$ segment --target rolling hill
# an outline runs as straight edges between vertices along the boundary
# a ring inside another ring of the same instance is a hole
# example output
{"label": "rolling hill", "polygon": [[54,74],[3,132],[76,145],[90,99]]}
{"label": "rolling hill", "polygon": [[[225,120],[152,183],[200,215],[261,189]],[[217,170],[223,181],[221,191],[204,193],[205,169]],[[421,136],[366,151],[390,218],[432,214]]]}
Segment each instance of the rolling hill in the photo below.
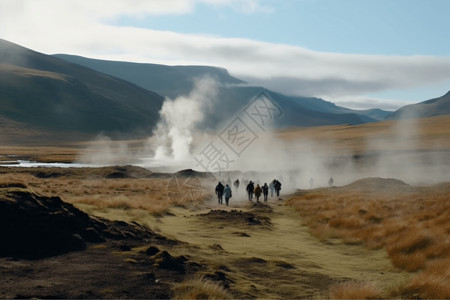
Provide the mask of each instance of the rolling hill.
{"label": "rolling hill", "polygon": [[[217,97],[221,100],[216,102],[217,108],[215,112],[223,112],[232,113],[244,106],[255,96],[262,91],[266,92],[286,113],[279,126],[314,126],[340,124],[358,124],[382,120],[390,113],[379,109],[359,111],[341,107],[319,98],[311,97],[291,97],[259,87],[249,86],[243,81],[230,75],[226,69],[206,66],[169,66],[165,65],[110,61],[94,59],[71,55],[59,54],[54,56],[70,62],[79,64],[131,82],[144,88],[154,91],[159,94],[173,99],[181,95],[189,94],[193,87],[195,77],[211,76],[222,84]],[[212,114],[212,118],[217,122],[216,114]]]}
{"label": "rolling hill", "polygon": [[261,87],[250,86],[243,81],[230,75],[226,69],[207,66],[170,66],[96,60],[77,56],[63,55],[46,55],[0,39],[0,116],[3,124],[9,124],[9,131],[13,136],[15,127],[32,130],[36,132],[57,132],[59,136],[104,134],[116,137],[149,135],[159,119],[159,112],[165,97],[175,98],[190,93],[197,77],[211,76],[220,83],[217,98],[201,126],[203,128],[218,129],[234,115],[244,109],[255,96],[263,92],[273,100],[283,113],[283,117],[278,120],[276,127],[339,125],[337,124],[359,124],[378,121],[388,113],[381,110],[357,111],[338,106],[319,98],[307,97],[293,97],[274,92]]}
{"label": "rolling hill", "polygon": [[173,99],[180,95],[188,94],[193,89],[195,78],[208,75],[214,78],[224,84],[244,84],[245,82],[231,76],[228,73],[225,69],[206,66],[170,66],[155,64],[112,61],[100,60],[71,55],[59,54],[54,56],[62,59],[68,62],[75,63],[95,70],[133,83],[148,90],[154,91],[161,95],[166,96]]}
{"label": "rolling hill", "polygon": [[396,119],[419,118],[424,118],[436,116],[449,115],[450,113],[450,91],[443,96],[425,101],[415,104],[408,105],[401,108],[396,111],[389,116],[389,119]]}
{"label": "rolling hill", "polygon": [[154,127],[159,117],[158,113],[164,100],[162,96],[126,81],[93,70],[76,64],[69,63],[58,58],[33,51],[0,39],[0,117],[4,120],[24,124],[36,129],[64,132],[75,132],[95,134],[101,133],[112,134],[148,132]]}

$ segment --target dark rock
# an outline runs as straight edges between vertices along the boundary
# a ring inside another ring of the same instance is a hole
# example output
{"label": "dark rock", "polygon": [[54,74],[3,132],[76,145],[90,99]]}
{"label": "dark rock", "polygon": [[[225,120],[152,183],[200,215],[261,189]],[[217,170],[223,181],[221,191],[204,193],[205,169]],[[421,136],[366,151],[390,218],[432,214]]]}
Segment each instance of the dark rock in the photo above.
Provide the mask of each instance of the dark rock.
{"label": "dark rock", "polygon": [[278,262],[276,262],[276,266],[286,269],[294,269],[296,268],[292,265],[286,262],[280,261]]}
{"label": "dark rock", "polygon": [[255,257],[253,257],[246,260],[250,263],[254,263],[263,264],[267,263],[267,261],[261,258]]}
{"label": "dark rock", "polygon": [[111,179],[118,179],[127,178],[128,176],[128,174],[124,172],[120,172],[116,171],[118,172],[113,172],[109,174],[108,174],[104,177]]}
{"label": "dark rock", "polygon": [[121,245],[119,245],[119,249],[122,251],[131,251],[132,249],[129,245],[123,244]]}
{"label": "dark rock", "polygon": [[36,173],[35,174],[34,176],[38,178],[57,178],[63,176],[63,174],[56,172],[46,172],[40,171]]}
{"label": "dark rock", "polygon": [[20,188],[26,188],[26,185],[25,185],[21,183],[2,183],[4,184],[0,184],[0,188],[15,188],[13,187]]}
{"label": "dark rock", "polygon": [[155,267],[177,271],[182,272],[184,272],[184,267],[185,259],[181,258],[174,257],[164,250],[158,253],[152,257],[153,265]]}
{"label": "dark rock", "polygon": [[158,253],[159,252],[161,251],[156,247],[154,246],[150,246],[149,249],[148,247],[146,251],[145,249],[145,252],[147,255],[152,256]]}
{"label": "dark rock", "polygon": [[250,235],[244,232],[234,232],[231,234],[237,235],[243,237],[251,237]]}
{"label": "dark rock", "polygon": [[63,201],[58,197],[44,197],[20,188],[5,188],[0,190],[0,257],[4,256],[34,259],[61,254],[71,251],[85,250],[87,242],[97,243],[102,242],[107,238],[117,240],[146,240],[159,237],[149,229],[139,225],[122,222],[114,222],[99,218],[92,218],[72,205]]}
{"label": "dark rock", "polygon": [[205,279],[210,280],[216,282],[218,282],[222,284],[224,288],[228,289],[230,287],[230,283],[234,283],[235,282],[227,277],[227,276],[224,272],[220,271],[216,271],[215,273],[206,274],[202,277]]}
{"label": "dark rock", "polygon": [[222,251],[224,250],[222,246],[219,244],[216,243],[208,246],[210,249]]}
{"label": "dark rock", "polygon": [[83,238],[88,242],[97,243],[103,242],[105,241],[94,228],[90,227],[88,228],[87,228],[80,233]]}
{"label": "dark rock", "polygon": [[201,217],[206,218],[210,220],[225,222],[236,225],[236,224],[257,225],[264,227],[271,227],[272,225],[271,221],[269,217],[253,213],[234,210],[229,211],[221,210],[212,210],[207,213],[198,215]]}

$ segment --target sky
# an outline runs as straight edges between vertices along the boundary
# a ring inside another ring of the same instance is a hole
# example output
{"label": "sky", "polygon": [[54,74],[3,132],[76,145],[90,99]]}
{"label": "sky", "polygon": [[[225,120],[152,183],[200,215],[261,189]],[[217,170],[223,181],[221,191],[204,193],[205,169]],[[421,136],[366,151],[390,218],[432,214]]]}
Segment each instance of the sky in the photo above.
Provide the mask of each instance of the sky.
{"label": "sky", "polygon": [[63,53],[101,59],[172,65],[208,65],[226,68],[231,74],[253,85],[259,85],[288,95],[321,97],[338,105],[356,109],[380,108],[389,110],[441,96],[450,90],[450,41],[448,37],[450,1],[446,0],[95,0],[0,0],[0,38],[46,54]]}

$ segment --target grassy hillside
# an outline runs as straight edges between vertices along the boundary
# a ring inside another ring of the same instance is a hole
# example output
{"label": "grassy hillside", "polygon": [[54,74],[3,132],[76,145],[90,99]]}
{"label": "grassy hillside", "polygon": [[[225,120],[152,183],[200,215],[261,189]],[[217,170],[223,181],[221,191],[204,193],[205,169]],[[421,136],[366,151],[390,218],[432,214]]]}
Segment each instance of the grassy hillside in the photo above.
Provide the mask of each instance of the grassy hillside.
{"label": "grassy hillside", "polygon": [[267,92],[284,111],[286,115],[276,123],[279,127],[292,126],[316,126],[338,124],[359,124],[383,119],[389,113],[381,110],[357,111],[337,106],[330,102],[315,97],[292,97],[266,90],[262,87],[246,86],[244,81],[229,75],[226,69],[204,66],[168,66],[164,65],[108,61],[92,59],[76,56],[59,54],[55,56],[67,61],[79,64],[110,75],[130,81],[142,87],[173,99],[181,95],[187,95],[192,90],[194,79],[198,77],[210,76],[221,83],[217,98],[214,102],[214,109],[209,117],[211,121],[204,124],[210,127],[243,109],[247,103],[261,91]]}
{"label": "grassy hillside", "polygon": [[[399,137],[403,135],[414,139],[416,148],[410,150],[446,150],[450,149],[450,116],[436,116],[438,117],[425,118],[400,122],[396,120],[365,124],[355,126],[347,125],[315,127],[316,128],[292,128],[281,130],[277,135],[282,138],[289,141],[305,139],[312,140],[325,147],[329,146],[329,142],[332,141],[334,150],[358,153],[364,151],[370,151],[379,150],[384,146],[389,146],[388,150],[407,150],[410,145],[404,141],[400,141]],[[367,141],[374,140],[379,137],[396,139],[388,145],[380,145],[367,143]]]}
{"label": "grassy hillside", "polygon": [[450,114],[450,91],[443,96],[425,101],[415,104],[405,106],[394,112],[389,118],[392,119],[417,118],[423,118],[435,116],[448,115]]}
{"label": "grassy hillside", "polygon": [[142,87],[173,99],[180,95],[188,95],[194,86],[194,78],[209,75],[224,84],[243,84],[244,82],[229,75],[225,69],[206,66],[170,66],[146,63],[136,63],[91,59],[83,57],[71,55],[57,54],[59,55],[53,55],[66,61],[82,65],[93,69],[136,84]]}
{"label": "grassy hillside", "polygon": [[127,82],[89,69],[81,66],[68,63],[57,58],[32,51],[0,39],[0,102],[1,106],[0,115],[4,120],[9,120],[37,130],[64,132],[77,132],[95,134],[102,133],[126,133],[143,131],[147,132],[151,130],[158,120],[158,113],[163,101],[162,97],[154,93]]}

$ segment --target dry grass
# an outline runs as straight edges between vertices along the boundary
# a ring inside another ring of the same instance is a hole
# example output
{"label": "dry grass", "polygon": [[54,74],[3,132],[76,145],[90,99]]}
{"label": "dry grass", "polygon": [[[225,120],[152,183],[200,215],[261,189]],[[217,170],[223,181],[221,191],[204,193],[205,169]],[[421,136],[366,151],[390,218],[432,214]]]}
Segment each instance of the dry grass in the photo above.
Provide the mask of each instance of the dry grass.
{"label": "dry grass", "polygon": [[[367,145],[365,141],[381,137],[389,139],[394,138],[398,135],[399,126],[411,126],[417,129],[416,135],[414,137],[417,142],[417,150],[435,149],[450,149],[450,116],[446,115],[442,116],[410,120],[405,120],[401,123],[394,121],[387,121],[363,124],[355,126],[353,125],[346,125],[326,126],[306,128],[298,128],[284,129],[276,134],[281,138],[288,141],[305,139],[316,143],[316,147],[327,149],[332,142],[334,151],[338,152],[344,150],[359,153],[369,150],[387,150],[385,149],[376,149],[373,144],[370,149],[366,149]],[[389,144],[391,150],[404,150],[409,148],[409,143],[404,144],[397,142]]]}
{"label": "dry grass", "polygon": [[450,258],[444,259],[439,259],[429,262],[427,268],[413,279],[407,288],[407,289],[411,291],[415,291],[419,292],[422,297],[430,299],[440,299],[438,298],[449,299],[450,297]]}
{"label": "dry grass", "polygon": [[[78,146],[74,145],[48,146],[42,146],[34,145],[33,144],[31,148],[29,145],[25,146],[10,146],[0,145],[0,162],[5,161],[13,161],[18,159],[23,160],[27,160],[45,162],[62,162],[69,163],[75,161],[78,155],[79,151]],[[5,141],[0,138],[0,142],[4,143]],[[15,131],[12,135],[16,135]]]}
{"label": "dry grass", "polygon": [[192,279],[181,283],[175,287],[175,295],[174,299],[230,299],[234,298],[220,285],[221,284],[199,278],[201,279]]}
{"label": "dry grass", "polygon": [[[167,209],[174,205],[180,206],[191,205],[190,198],[176,199],[169,197],[168,190],[168,184],[170,179],[164,178],[124,178],[120,179],[92,178],[88,175],[82,176],[69,173],[57,178],[39,178],[29,173],[11,168],[9,173],[0,173],[0,185],[20,184],[37,193],[49,196],[57,196],[62,198],[62,200],[76,205],[87,206],[92,206],[98,209],[142,210],[155,215],[163,214]],[[203,193],[195,200],[199,203],[211,196],[207,193]]]}
{"label": "dry grass", "polygon": [[329,288],[329,294],[330,298],[335,299],[378,299],[382,298],[382,293],[381,289],[376,286],[373,282],[363,282],[349,281],[351,282],[346,282],[334,285]]}
{"label": "dry grass", "polygon": [[[407,294],[414,289],[421,297],[430,298],[450,298],[450,289],[446,288],[449,282],[450,267],[446,269],[441,266],[448,265],[450,260],[450,197],[450,183],[427,187],[411,187],[386,181],[387,190],[382,188],[383,184],[378,178],[364,181],[341,188],[315,190],[291,199],[289,204],[296,208],[303,218],[303,224],[309,227],[311,233],[321,239],[336,237],[343,239],[345,243],[350,244],[362,243],[373,249],[385,248],[394,266],[410,272],[420,272],[403,292]],[[378,180],[379,190],[373,187]]]}

